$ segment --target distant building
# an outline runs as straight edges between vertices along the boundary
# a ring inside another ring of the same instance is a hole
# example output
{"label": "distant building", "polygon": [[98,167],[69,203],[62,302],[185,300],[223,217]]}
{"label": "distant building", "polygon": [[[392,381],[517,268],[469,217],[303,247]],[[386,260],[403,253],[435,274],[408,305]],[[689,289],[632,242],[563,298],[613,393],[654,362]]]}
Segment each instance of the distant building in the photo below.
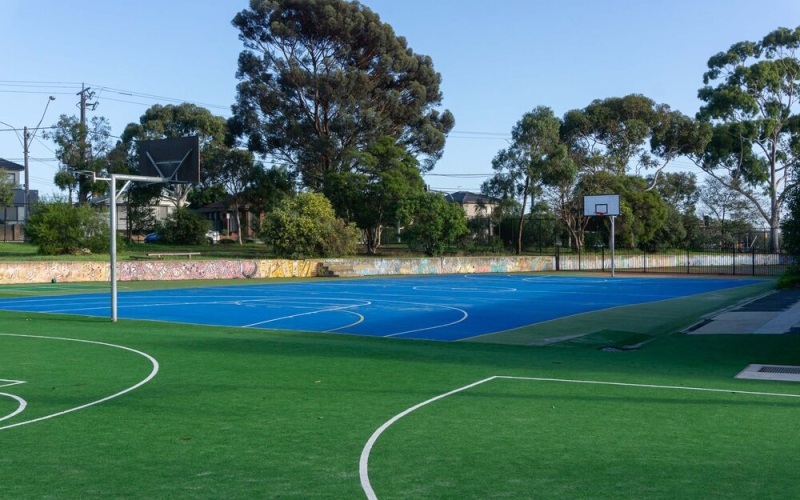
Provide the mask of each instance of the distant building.
{"label": "distant building", "polygon": [[[0,175],[11,180],[14,186],[16,186],[13,190],[13,202],[12,206],[6,207],[0,207],[0,241],[24,241],[24,236],[23,229],[25,221],[25,191],[23,183],[22,185],[25,166],[0,158]],[[29,190],[28,194],[29,202],[32,204],[38,202],[38,190]]]}
{"label": "distant building", "polygon": [[[220,201],[201,207],[197,210],[206,220],[210,221],[212,230],[219,231],[230,236],[237,234],[240,230],[236,223],[235,210],[230,196],[226,200]],[[257,214],[252,212],[249,204],[245,204],[238,208],[243,240],[255,236],[254,228],[260,223],[261,217]]]}
{"label": "distant building", "polygon": [[464,191],[460,191],[451,194],[447,194],[446,198],[448,202],[457,203],[462,206],[466,214],[467,218],[471,219],[477,216],[487,217],[491,216],[494,210],[499,204],[499,200],[486,196]]}

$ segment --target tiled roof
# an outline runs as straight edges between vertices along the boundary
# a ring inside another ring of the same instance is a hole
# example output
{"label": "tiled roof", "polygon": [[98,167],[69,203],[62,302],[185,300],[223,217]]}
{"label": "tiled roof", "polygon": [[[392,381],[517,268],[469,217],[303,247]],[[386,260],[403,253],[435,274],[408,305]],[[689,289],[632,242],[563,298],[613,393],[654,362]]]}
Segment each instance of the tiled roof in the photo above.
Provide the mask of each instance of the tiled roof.
{"label": "tiled roof", "polygon": [[24,171],[24,166],[4,159],[0,157],[0,169],[3,169],[11,171]]}

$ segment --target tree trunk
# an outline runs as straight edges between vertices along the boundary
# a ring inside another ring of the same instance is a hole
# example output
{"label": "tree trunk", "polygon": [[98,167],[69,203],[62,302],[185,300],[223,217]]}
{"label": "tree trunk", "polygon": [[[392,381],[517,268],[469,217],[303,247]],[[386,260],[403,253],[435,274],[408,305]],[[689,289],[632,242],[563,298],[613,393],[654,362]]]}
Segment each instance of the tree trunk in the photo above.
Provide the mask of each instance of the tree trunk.
{"label": "tree trunk", "polygon": [[529,191],[530,183],[530,177],[526,176],[523,194],[522,197],[523,201],[521,213],[520,218],[518,224],[518,230],[516,246],[516,254],[521,256],[522,250],[523,232],[524,220],[524,216],[527,204],[527,200]]}
{"label": "tree trunk", "polygon": [[234,204],[235,218],[237,230],[237,236],[238,244],[241,245],[243,244],[242,235],[241,219],[240,214],[239,207],[238,203]]}
{"label": "tree trunk", "polygon": [[377,226],[379,227],[365,229],[363,232],[365,243],[365,248],[368,255],[375,255],[377,249],[380,245],[381,226]]}
{"label": "tree trunk", "polygon": [[777,190],[776,169],[773,163],[771,171],[771,176],[772,188],[770,191],[770,238],[769,247],[770,253],[774,253],[776,254],[780,252],[779,230],[780,226],[780,210],[778,200]]}

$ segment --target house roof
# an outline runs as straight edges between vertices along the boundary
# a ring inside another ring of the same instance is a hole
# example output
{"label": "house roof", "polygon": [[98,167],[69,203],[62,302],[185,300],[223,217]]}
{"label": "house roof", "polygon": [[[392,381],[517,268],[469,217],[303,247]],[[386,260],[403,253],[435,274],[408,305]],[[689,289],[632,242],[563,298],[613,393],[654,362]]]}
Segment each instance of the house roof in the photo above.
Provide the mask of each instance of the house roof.
{"label": "house roof", "polygon": [[462,204],[475,204],[482,203],[488,205],[495,204],[499,202],[497,199],[479,194],[464,191],[460,191],[451,194],[447,194],[446,197],[447,201]]}
{"label": "house roof", "polygon": [[0,169],[4,169],[10,171],[24,171],[24,166],[4,159],[0,157]]}

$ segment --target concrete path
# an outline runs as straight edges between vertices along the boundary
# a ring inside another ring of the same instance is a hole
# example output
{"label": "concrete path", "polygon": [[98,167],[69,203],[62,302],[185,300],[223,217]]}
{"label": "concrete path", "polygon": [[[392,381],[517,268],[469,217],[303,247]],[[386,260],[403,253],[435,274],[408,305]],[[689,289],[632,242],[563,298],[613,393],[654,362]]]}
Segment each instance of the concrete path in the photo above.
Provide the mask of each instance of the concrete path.
{"label": "concrete path", "polygon": [[733,309],[717,314],[686,330],[689,334],[771,334],[800,333],[800,289],[790,291],[777,291]]}

